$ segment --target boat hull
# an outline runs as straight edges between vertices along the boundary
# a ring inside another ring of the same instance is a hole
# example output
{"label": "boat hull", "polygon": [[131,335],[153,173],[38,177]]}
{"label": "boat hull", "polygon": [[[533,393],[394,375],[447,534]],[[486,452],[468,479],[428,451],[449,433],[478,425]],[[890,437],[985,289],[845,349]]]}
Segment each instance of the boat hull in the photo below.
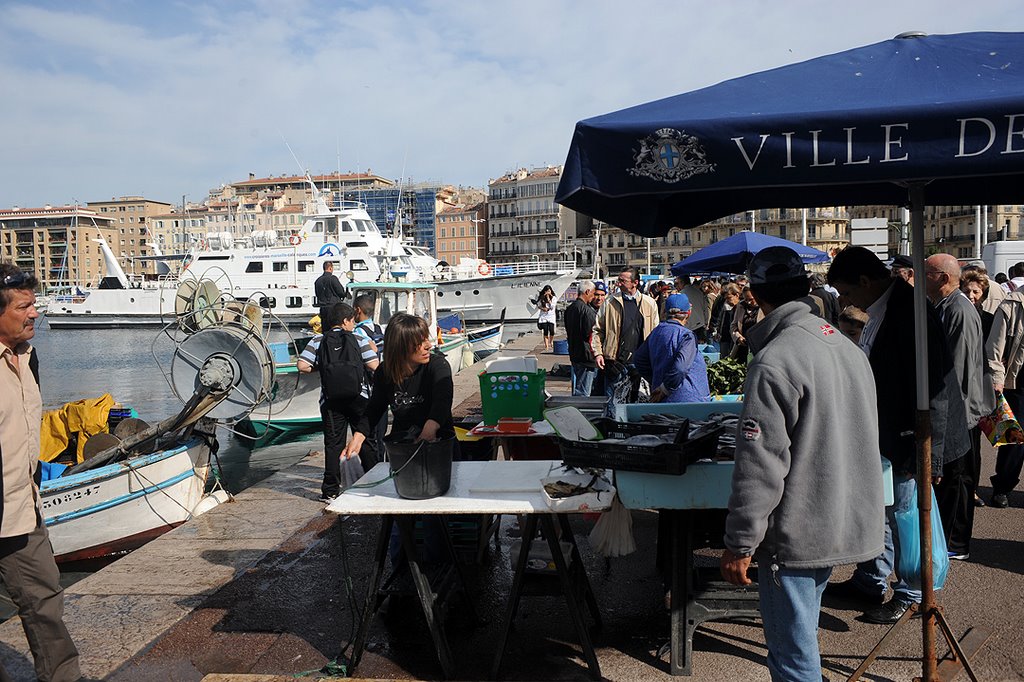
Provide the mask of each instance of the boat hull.
{"label": "boat hull", "polygon": [[[508,275],[493,274],[485,277],[436,281],[438,312],[460,312],[466,321],[481,323],[499,322],[501,310],[506,309],[505,321],[521,323],[536,319],[537,309],[529,300],[546,284],[551,285],[557,298],[576,280],[579,270],[542,270]],[[70,300],[56,299],[49,304],[46,319],[51,328],[113,328],[162,327],[174,321],[176,285],[137,289],[97,289]],[[320,312],[313,304],[315,297],[311,283],[307,286],[257,291],[236,290],[231,292],[236,299],[245,299],[249,295],[273,299],[273,313],[278,320],[291,327],[305,326],[310,318]]]}
{"label": "boat hull", "polygon": [[[439,313],[460,313],[467,322],[492,323],[501,321],[501,311],[506,310],[504,322],[525,323],[537,319],[537,307],[528,299],[535,298],[544,285],[552,285],[556,298],[560,297],[577,278],[580,270],[546,270],[509,275],[496,274],[491,276],[444,282],[438,282],[437,307]],[[500,272],[499,266],[494,272]]]}
{"label": "boat hull", "polygon": [[58,564],[100,558],[130,551],[179,525],[193,516],[193,511],[203,498],[210,465],[210,450],[204,440],[194,439],[181,446],[81,473],[44,482],[40,487],[43,516]]}

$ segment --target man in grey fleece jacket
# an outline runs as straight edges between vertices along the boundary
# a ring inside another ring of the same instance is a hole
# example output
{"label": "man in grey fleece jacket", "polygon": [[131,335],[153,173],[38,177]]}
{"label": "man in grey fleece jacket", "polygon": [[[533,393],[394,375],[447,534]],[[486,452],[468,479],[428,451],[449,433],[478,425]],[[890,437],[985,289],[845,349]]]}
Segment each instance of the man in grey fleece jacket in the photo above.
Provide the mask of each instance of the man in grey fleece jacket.
{"label": "man in grey fleece jacket", "polygon": [[821,679],[817,632],[821,596],[834,566],[860,562],[878,556],[884,545],[884,508],[874,379],[865,354],[827,322],[812,313],[806,299],[810,289],[800,256],[787,247],[772,247],[755,254],[748,269],[752,292],[767,316],[750,330],[747,337],[754,355],[744,388],[745,400],[737,436],[736,457],[721,567],[724,578],[735,585],[750,584],[746,574],[752,558],[757,559],[760,605],[768,650],[768,665],[773,681]]}

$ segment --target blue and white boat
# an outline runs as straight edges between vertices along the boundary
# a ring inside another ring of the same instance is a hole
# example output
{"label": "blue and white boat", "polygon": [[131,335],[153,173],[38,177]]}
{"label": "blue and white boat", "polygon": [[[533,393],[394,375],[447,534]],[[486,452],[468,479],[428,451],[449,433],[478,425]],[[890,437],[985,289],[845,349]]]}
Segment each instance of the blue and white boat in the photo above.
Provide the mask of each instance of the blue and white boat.
{"label": "blue and white boat", "polygon": [[40,486],[43,515],[57,563],[85,561],[127,553],[223,501],[223,491],[208,498],[204,495],[210,468],[210,448],[204,439],[195,437],[179,445],[151,454],[135,457],[90,470],[45,481]]}

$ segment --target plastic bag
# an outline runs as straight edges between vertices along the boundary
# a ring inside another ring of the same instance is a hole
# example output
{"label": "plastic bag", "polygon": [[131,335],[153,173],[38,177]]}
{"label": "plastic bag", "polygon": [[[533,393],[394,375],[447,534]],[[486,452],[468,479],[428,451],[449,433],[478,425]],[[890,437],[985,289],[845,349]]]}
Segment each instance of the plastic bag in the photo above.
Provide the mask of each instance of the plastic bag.
{"label": "plastic bag", "polygon": [[[915,488],[910,507],[905,511],[896,511],[895,516],[900,545],[900,553],[897,569],[899,578],[906,582],[912,589],[920,589],[922,584],[921,575],[922,570],[920,532],[920,519],[918,505],[918,492]],[[938,590],[944,586],[949,566],[949,558],[940,514],[933,488],[928,486],[932,497],[931,514],[933,589]]]}
{"label": "plastic bag", "polygon": [[994,447],[1010,444],[1024,443],[1024,431],[1012,411],[1003,393],[996,393],[996,406],[992,413],[982,418],[979,422],[979,427]]}

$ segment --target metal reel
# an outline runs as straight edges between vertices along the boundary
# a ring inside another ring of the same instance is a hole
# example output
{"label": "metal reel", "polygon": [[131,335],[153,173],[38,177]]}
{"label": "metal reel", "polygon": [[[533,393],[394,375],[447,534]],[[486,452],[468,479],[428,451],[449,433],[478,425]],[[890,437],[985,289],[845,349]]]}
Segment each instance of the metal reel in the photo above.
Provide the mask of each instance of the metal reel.
{"label": "metal reel", "polygon": [[216,322],[191,334],[176,344],[171,362],[169,380],[172,390],[184,403],[206,387],[213,385],[226,392],[224,399],[206,414],[213,419],[231,421],[239,420],[268,397],[273,384],[274,364],[269,350],[260,337],[258,329],[247,329],[239,325]]}

